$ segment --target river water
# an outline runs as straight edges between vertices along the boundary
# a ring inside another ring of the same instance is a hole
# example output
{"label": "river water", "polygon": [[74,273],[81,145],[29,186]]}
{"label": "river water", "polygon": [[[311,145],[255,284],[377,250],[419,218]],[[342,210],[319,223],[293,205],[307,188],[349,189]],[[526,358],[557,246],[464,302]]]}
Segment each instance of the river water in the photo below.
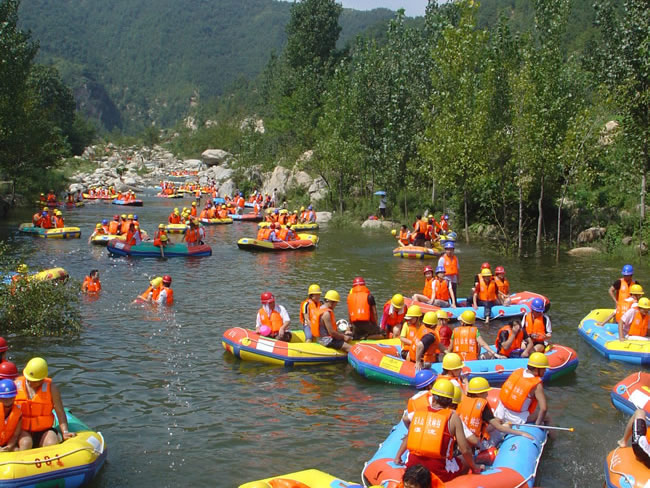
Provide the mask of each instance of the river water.
{"label": "river water", "polygon": [[[61,266],[80,282],[92,267],[100,270],[103,289],[98,299],[81,298],[85,330],[76,339],[10,337],[10,357],[21,369],[31,356],[45,356],[67,407],[106,438],[109,453],[107,462],[92,487],[151,487],[202,486],[233,487],[250,480],[314,467],[357,483],[363,466],[397,421],[412,391],[407,388],[369,382],[345,364],[300,369],[289,369],[239,361],[225,354],[219,338],[231,326],[253,327],[261,291],[271,290],[297,323],[298,306],[311,282],[344,293],[355,275],[363,276],[380,304],[396,292],[417,293],[423,287],[422,262],[392,258],[393,238],[386,232],[322,228],[320,248],[313,252],[272,254],[244,252],[237,248],[236,239],[256,233],[255,223],[207,227],[207,240],[213,249],[213,257],[193,260],[110,258],[105,248],[86,244],[95,223],[125,209],[102,202],[65,212],[67,224],[82,227],[82,239],[69,241],[49,240],[17,235],[18,223],[29,221],[32,210],[18,211],[0,226],[0,233],[33,269]],[[483,261],[505,266],[513,291],[532,290],[550,297],[554,341],[576,349],[581,361],[576,373],[546,387],[554,424],[575,427],[575,433],[559,433],[546,446],[535,485],[559,487],[602,486],[604,459],[624,430],[625,417],[609,403],[610,388],[635,368],[605,360],[578,337],[577,324],[591,309],[612,306],[606,290],[621,270],[622,262],[563,257],[557,264],[553,257],[503,258],[488,249],[460,244],[458,251],[461,269],[461,295],[469,292],[470,280]],[[149,278],[164,274],[172,275],[176,303],[171,310],[154,311],[130,302],[147,287]],[[144,196],[145,207],[133,209],[150,235],[171,210],[189,200],[163,200]],[[650,283],[647,263],[635,274],[642,284]],[[496,324],[482,333],[494,338]]]}

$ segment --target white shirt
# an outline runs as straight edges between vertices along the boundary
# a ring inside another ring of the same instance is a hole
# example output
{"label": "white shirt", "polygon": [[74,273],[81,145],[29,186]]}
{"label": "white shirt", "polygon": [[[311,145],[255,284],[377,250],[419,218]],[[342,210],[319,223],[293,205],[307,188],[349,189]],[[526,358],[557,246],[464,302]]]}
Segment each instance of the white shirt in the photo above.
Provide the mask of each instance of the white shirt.
{"label": "white shirt", "polygon": [[[276,304],[273,310],[279,313],[283,321],[283,324],[286,324],[290,322],[290,318],[288,313],[285,307],[281,305]],[[258,312],[256,319],[256,330],[260,329],[262,325],[260,318],[260,314]],[[264,304],[262,307],[266,312],[269,318],[272,312],[268,304]]]}
{"label": "white shirt", "polygon": [[[521,425],[526,423],[529,415],[528,409],[532,401],[532,397],[527,397],[523,403],[521,412],[513,411],[505,407],[500,400],[494,414],[495,417],[505,422],[509,422],[513,424]],[[534,376],[531,372],[526,369],[523,374],[523,378],[533,378]]]}

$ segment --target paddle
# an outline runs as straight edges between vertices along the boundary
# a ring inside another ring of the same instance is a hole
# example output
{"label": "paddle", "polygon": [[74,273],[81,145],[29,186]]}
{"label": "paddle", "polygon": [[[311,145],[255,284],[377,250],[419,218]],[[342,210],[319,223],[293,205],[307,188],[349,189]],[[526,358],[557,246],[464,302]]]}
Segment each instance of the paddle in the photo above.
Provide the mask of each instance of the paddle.
{"label": "paddle", "polygon": [[511,426],[514,427],[512,428],[525,426],[526,427],[535,427],[544,430],[552,430],[563,431],[574,432],[575,429],[573,427],[567,428],[568,427],[550,426],[546,425],[526,424],[515,424]]}

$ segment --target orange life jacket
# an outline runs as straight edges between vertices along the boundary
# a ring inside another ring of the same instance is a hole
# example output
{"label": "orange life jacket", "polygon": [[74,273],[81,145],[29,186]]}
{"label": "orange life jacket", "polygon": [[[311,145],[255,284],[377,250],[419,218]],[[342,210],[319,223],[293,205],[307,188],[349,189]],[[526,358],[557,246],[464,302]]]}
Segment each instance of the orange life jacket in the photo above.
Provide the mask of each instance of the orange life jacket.
{"label": "orange life jacket", "polygon": [[425,279],[425,283],[422,294],[428,298],[431,299],[433,295],[432,287],[434,279],[433,277],[431,278]]}
{"label": "orange life jacket", "polygon": [[270,488],[310,488],[308,485],[298,481],[285,478],[274,478],[276,479],[269,480],[268,483],[270,486]]}
{"label": "orange life jacket", "polygon": [[193,228],[189,227],[186,231],[185,236],[185,240],[187,244],[191,244],[198,243],[199,239],[199,235],[198,228]]}
{"label": "orange life jacket", "polygon": [[245,206],[245,202],[244,198],[240,196],[237,201],[237,206],[240,208],[244,208]]}
{"label": "orange life jacket", "polygon": [[315,315],[320,307],[321,303],[319,301],[315,302],[312,299],[308,298],[301,303],[300,308],[299,318],[301,324],[311,324]]}
{"label": "orange life jacket", "polygon": [[55,216],[55,224],[56,228],[63,228],[65,227],[64,220],[62,217]]}
{"label": "orange life jacket", "polygon": [[414,225],[415,232],[418,234],[426,234],[427,230],[427,222],[426,222],[422,220],[418,220]]}
{"label": "orange life jacket", "polygon": [[425,410],[416,410],[410,425],[407,440],[407,447],[409,451],[419,456],[436,459],[449,459],[453,456],[455,440],[451,435],[449,429],[449,421],[453,411],[449,408],[437,410],[429,407]]}
{"label": "orange life jacket", "polygon": [[630,336],[646,336],[648,327],[648,323],[650,316],[647,312],[644,316],[639,310],[637,310],[631,323],[630,328],[628,334]]}
{"label": "orange life jacket", "polygon": [[87,292],[91,293],[95,293],[101,290],[101,284],[98,280],[97,282],[93,280],[90,276],[86,276],[84,280],[84,285],[85,283]]}
{"label": "orange life jacket", "polygon": [[400,230],[399,238],[399,242],[404,246],[408,246],[410,242],[408,230]]}
{"label": "orange life jacket", "polygon": [[131,231],[129,230],[126,235],[126,241],[125,239],[126,244],[131,245],[136,245],[136,240],[135,235],[136,231]]}
{"label": "orange life jacket", "polygon": [[[531,338],[536,342],[543,342],[546,337],[546,333],[544,315],[540,313],[538,317],[533,318],[531,311],[525,315],[525,320],[524,320],[526,331]],[[533,334],[537,335],[533,339]]]}
{"label": "orange life jacket", "polygon": [[54,406],[51,391],[51,378],[45,378],[42,384],[35,393],[34,397],[29,398],[27,388],[25,376],[21,376],[15,380],[17,391],[17,395],[15,398],[15,403],[22,412],[22,429],[29,432],[40,432],[48,429],[52,427],[54,422],[54,417],[52,410]]}
{"label": "orange life jacket", "polygon": [[[432,363],[436,361],[439,350],[439,337],[435,333],[435,331],[428,328],[423,324],[416,330],[415,338],[421,341],[424,336],[428,334],[434,334],[436,338],[435,342],[428,349],[424,351],[422,358],[423,362],[427,362]],[[415,362],[416,360],[416,351],[417,347],[411,347],[409,351],[409,357],[410,361]]]}
{"label": "orange life jacket", "polygon": [[479,283],[478,296],[480,300],[485,301],[496,301],[497,297],[497,287],[493,280],[490,280],[489,285],[482,276],[478,276]]}
{"label": "orange life jacket", "polygon": [[383,313],[387,315],[386,324],[390,326],[391,328],[402,323],[403,323],[404,317],[406,313],[406,307],[402,307],[402,310],[399,314],[393,306],[391,311],[391,300],[388,300],[384,305],[383,309]]}
{"label": "orange life jacket", "polygon": [[172,224],[179,224],[181,221],[180,215],[174,214],[176,213],[171,213],[168,219],[168,222]]}
{"label": "orange life jacket", "polygon": [[[430,488],[445,488],[445,484],[435,473],[431,472],[430,473],[431,477]],[[397,486],[397,488],[404,488],[404,484],[401,480]]]}
{"label": "orange life jacket", "polygon": [[162,284],[151,290],[152,294],[151,300],[155,302],[159,297],[160,293],[162,290]]}
{"label": "orange life jacket", "polygon": [[415,350],[416,346],[415,343],[417,336],[417,327],[409,324],[406,326],[408,327],[407,331],[406,338],[410,340],[412,344],[403,344],[402,349],[406,351],[410,354],[411,349]]}
{"label": "orange life jacket", "polygon": [[445,268],[445,275],[458,275],[459,271],[458,260],[457,256],[454,255],[450,257],[446,253],[443,257],[443,264]]}
{"label": "orange life jacket", "polygon": [[39,226],[45,229],[51,229],[52,227],[52,222],[51,218],[48,213],[48,215],[46,216],[41,217],[40,221],[39,222]]}
{"label": "orange life jacket", "polygon": [[620,287],[617,298],[616,313],[616,321],[619,323],[624,313],[630,308],[631,304],[628,300],[630,296],[629,287],[636,282],[632,281],[629,285],[622,277],[620,280]]}
{"label": "orange life jacket", "polygon": [[161,246],[162,242],[161,238],[164,234],[166,236],[167,234],[165,230],[160,229],[154,234],[154,238],[153,242],[154,246]]}
{"label": "orange life jacket", "polygon": [[39,226],[42,215],[39,211],[38,213],[35,213],[32,218],[32,222],[33,226]]}
{"label": "orange life jacket", "polygon": [[467,427],[474,435],[480,439],[484,434],[485,425],[483,421],[482,415],[485,408],[488,404],[487,400],[482,398],[464,396],[455,411]]}
{"label": "orange life jacket", "polygon": [[371,317],[371,312],[368,300],[370,293],[369,289],[363,285],[358,285],[353,287],[347,298],[348,309],[351,322],[369,321]]}
{"label": "orange life jacket", "polygon": [[120,232],[122,235],[126,235],[129,231],[130,223],[128,220],[125,220],[120,223]]}
{"label": "orange life jacket", "polygon": [[285,227],[283,228],[281,228],[277,233],[277,237],[282,240],[285,241],[286,241],[288,236],[289,230]]}
{"label": "orange life jacket", "polygon": [[499,277],[495,276],[493,281],[495,282],[497,287],[498,291],[507,296],[508,295],[510,290],[509,286],[509,282],[505,277],[502,281]]}
{"label": "orange life jacket", "polygon": [[173,304],[174,300],[173,295],[173,290],[169,287],[165,287],[166,292],[167,296],[166,295],[166,300],[165,304],[168,306],[174,305]]}
{"label": "orange life jacket", "polygon": [[435,295],[435,299],[441,300],[449,302],[451,298],[448,282],[444,278],[441,280],[436,277]]}
{"label": "orange life jacket", "polygon": [[461,356],[465,360],[477,360],[479,356],[479,351],[480,349],[477,340],[478,329],[474,326],[460,326],[455,328],[453,336],[453,351]]}
{"label": "orange life jacket", "polygon": [[430,402],[431,394],[429,390],[423,390],[410,397],[407,403],[407,408],[408,414],[417,410],[425,410],[430,407]]}
{"label": "orange life jacket", "polygon": [[108,229],[108,233],[112,235],[117,235],[119,230],[120,226],[118,221],[111,221],[109,224]]}
{"label": "orange life jacket", "polygon": [[508,331],[508,340],[513,333],[511,325],[505,325],[499,329],[495,342],[496,347],[499,354],[509,357],[512,351],[520,348],[523,342],[524,334],[523,328],[520,330],[508,349],[503,349],[502,345],[499,342],[499,337],[503,331]]}
{"label": "orange life jacket", "polygon": [[[522,412],[525,401],[529,398],[531,393],[541,382],[541,378],[537,377],[528,378],[523,376],[525,370],[522,367],[513,372],[502,386],[499,396],[500,400],[505,407],[512,411],[518,412]],[[537,400],[533,397],[528,410],[531,414],[537,406]]]}
{"label": "orange life jacket", "polygon": [[190,215],[194,217],[198,216],[197,215],[197,211],[196,206],[192,206],[191,210],[190,211]]}
{"label": "orange life jacket", "polygon": [[311,322],[311,326],[312,336],[317,338],[321,337],[320,332],[320,327],[321,317],[326,313],[331,313],[331,318],[332,326],[335,326],[336,322],[334,311],[328,308],[324,308],[321,306],[315,313]]}
{"label": "orange life jacket", "polygon": [[4,406],[0,404],[0,411],[2,415],[3,422],[0,422],[0,446],[6,446],[9,441],[13,436],[18,425],[21,420],[21,411],[18,406],[14,403],[8,416],[5,416]]}
{"label": "orange life jacket", "polygon": [[207,218],[208,213],[207,209],[204,209],[200,212],[199,217],[201,219],[207,219],[208,217]]}
{"label": "orange life jacket", "polygon": [[260,323],[267,326],[271,329],[272,333],[277,333],[283,325],[283,321],[280,313],[275,310],[272,310],[270,318],[262,306],[258,311],[260,319]]}

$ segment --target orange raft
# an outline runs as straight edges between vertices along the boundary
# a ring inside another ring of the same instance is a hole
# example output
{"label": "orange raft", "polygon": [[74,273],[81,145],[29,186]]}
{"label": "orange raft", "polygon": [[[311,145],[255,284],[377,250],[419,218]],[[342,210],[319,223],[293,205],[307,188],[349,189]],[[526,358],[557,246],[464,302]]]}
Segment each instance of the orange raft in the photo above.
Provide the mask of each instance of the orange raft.
{"label": "orange raft", "polygon": [[609,453],[606,459],[604,468],[607,488],[645,488],[649,486],[650,478],[650,470],[644,464],[637,460],[631,447],[622,448],[618,447]]}
{"label": "orange raft", "polygon": [[613,387],[611,394],[611,401],[614,406],[626,414],[631,416],[637,408],[645,410],[647,419],[650,420],[650,373],[643,372],[639,371],[628,376]]}

